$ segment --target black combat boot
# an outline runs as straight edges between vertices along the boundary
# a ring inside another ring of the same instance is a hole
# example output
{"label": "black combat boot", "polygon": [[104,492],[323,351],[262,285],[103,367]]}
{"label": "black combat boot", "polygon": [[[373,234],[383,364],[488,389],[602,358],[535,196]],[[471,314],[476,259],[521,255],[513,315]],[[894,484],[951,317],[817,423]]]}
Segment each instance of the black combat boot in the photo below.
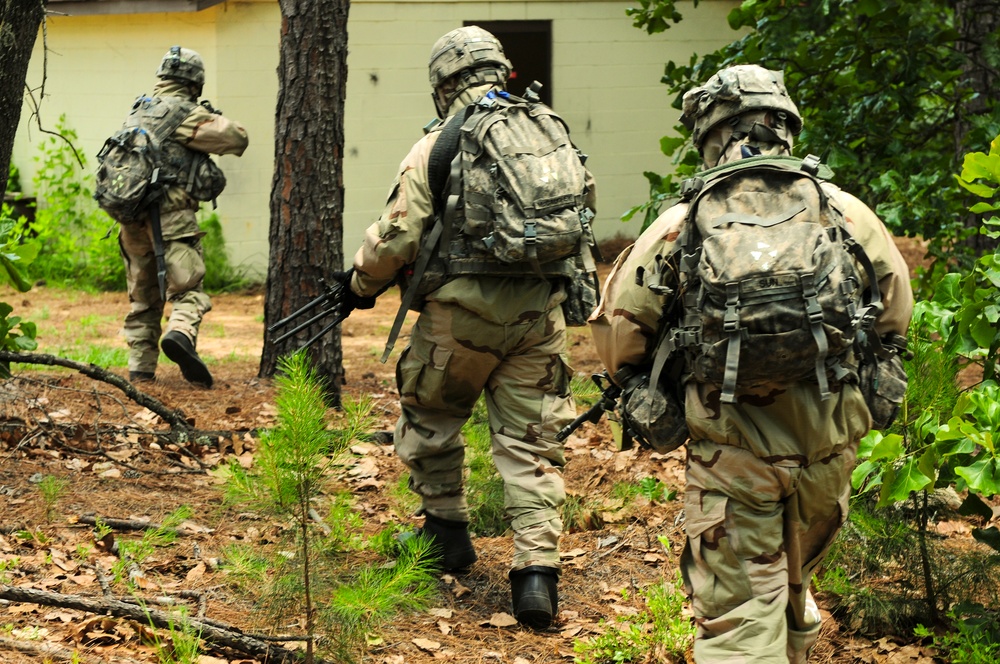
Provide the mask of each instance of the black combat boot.
{"label": "black combat boot", "polygon": [[557,568],[535,565],[508,573],[511,584],[513,614],[518,622],[534,629],[544,629],[550,626],[557,611],[558,602],[557,587],[559,572]]}
{"label": "black combat boot", "polygon": [[206,365],[202,362],[190,340],[183,334],[177,331],[169,331],[163,338],[160,345],[165,355],[179,365],[183,376],[188,382],[211,388],[213,382],[213,378]]}
{"label": "black combat boot", "polygon": [[467,568],[477,561],[477,556],[468,532],[468,522],[443,519],[426,512],[424,526],[419,533],[432,539],[439,549],[441,567],[445,570],[455,570]]}

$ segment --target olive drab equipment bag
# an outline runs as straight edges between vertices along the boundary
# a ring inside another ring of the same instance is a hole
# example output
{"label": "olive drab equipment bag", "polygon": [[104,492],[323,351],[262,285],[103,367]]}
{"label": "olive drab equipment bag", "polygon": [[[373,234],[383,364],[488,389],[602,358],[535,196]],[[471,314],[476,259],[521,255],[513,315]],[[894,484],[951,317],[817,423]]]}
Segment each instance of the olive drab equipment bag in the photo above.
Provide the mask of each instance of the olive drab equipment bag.
{"label": "olive drab equipment bag", "polygon": [[144,95],[137,98],[122,128],[106,140],[97,156],[99,164],[96,174],[94,197],[101,208],[119,223],[127,224],[139,221],[151,204],[160,200],[167,185],[181,186],[195,199],[201,201],[214,200],[227,184],[222,171],[207,154],[186,148],[169,138],[195,107],[195,103],[174,97],[149,97]]}
{"label": "olive drab equipment bag", "polygon": [[820,185],[831,173],[814,158],[752,156],[705,171],[682,183],[682,198],[689,206],[685,227],[678,239],[681,313],[679,323],[669,336],[667,352],[683,352],[686,372],[693,380],[721,385],[721,402],[733,403],[741,389],[806,381],[816,382],[823,399],[830,397],[830,382],[856,381],[861,344],[875,341],[874,324],[883,307],[874,268],[861,246],[849,234],[843,214]]}

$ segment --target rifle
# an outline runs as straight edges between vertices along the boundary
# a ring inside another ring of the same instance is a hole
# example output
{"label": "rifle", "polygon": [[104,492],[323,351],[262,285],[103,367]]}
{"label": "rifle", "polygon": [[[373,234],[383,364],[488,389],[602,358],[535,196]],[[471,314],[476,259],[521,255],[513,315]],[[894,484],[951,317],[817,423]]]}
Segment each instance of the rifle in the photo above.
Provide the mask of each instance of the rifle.
{"label": "rifle", "polygon": [[318,308],[319,312],[312,315],[272,341],[276,344],[281,342],[328,316],[333,316],[333,320],[327,324],[304,344],[300,349],[306,349],[333,328],[341,323],[351,313],[351,309],[345,306],[345,289],[350,287],[345,283],[340,281],[335,281],[333,285],[329,285],[322,277],[319,281],[324,290],[323,293],[293,313],[266,328],[269,333],[273,333]]}
{"label": "rifle", "polygon": [[154,249],[157,273],[157,280],[161,301],[165,303],[167,298],[165,251],[161,225],[160,208],[160,197],[162,193],[158,180],[159,168],[155,168],[150,183],[156,193],[148,209]]}
{"label": "rifle", "polygon": [[621,388],[612,382],[606,371],[599,374],[592,374],[592,380],[601,391],[601,396],[593,406],[575,419],[569,424],[558,432],[555,438],[560,442],[564,441],[585,422],[597,423],[607,411],[614,411],[622,392]]}

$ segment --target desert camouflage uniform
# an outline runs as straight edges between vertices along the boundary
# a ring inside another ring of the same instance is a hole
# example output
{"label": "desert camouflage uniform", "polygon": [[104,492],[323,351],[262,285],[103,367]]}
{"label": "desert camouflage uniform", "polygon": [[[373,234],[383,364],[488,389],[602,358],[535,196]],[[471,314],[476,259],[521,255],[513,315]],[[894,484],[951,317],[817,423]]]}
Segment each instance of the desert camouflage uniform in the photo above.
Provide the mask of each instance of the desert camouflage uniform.
{"label": "desert camouflage uniform", "polygon": [[[210,298],[202,289],[205,268],[200,240],[204,234],[199,228],[196,215],[200,203],[188,195],[182,186],[169,187],[161,206],[161,224],[166,266],[167,301],[172,305],[166,331],[181,331],[195,346],[201,319],[211,308]],[[125,262],[130,311],[125,319],[123,331],[129,347],[129,372],[155,373],[158,361],[162,319],[165,304],[160,298],[151,226],[148,222],[120,226],[119,238],[120,252]],[[248,144],[247,132],[240,124],[197,105],[174,133],[173,139],[190,149],[208,153],[242,155]],[[161,80],[155,86],[152,97],[174,96],[196,101],[189,86],[174,80]]]}
{"label": "desert camouflage uniform", "polygon": [[[575,417],[575,406],[569,385],[572,372],[567,360],[565,322],[560,304],[566,297],[562,286],[541,278],[458,276],[427,296],[396,369],[402,413],[395,430],[395,449],[410,471],[410,488],[421,497],[423,510],[439,518],[464,522],[470,520],[463,485],[465,444],[460,431],[484,391],[489,416],[494,463],[504,482],[505,508],[514,532],[513,570],[535,565],[559,568],[558,540],[562,529],[560,510],[565,498],[562,470],[565,462],[563,445],[555,440],[555,434]],[[435,221],[427,170],[429,154],[440,133],[434,130],[415,144],[402,163],[381,218],[367,230],[365,241],[355,256],[353,290],[362,295],[373,295],[416,260],[423,232]],[[456,113],[492,89],[488,84],[464,90],[450,106],[449,114]],[[593,181],[589,179],[588,205],[595,210]]]}
{"label": "desert camouflage uniform", "polygon": [[[833,385],[833,396],[822,401],[816,384],[804,383],[740,393],[736,404],[720,404],[720,386],[690,382],[686,387],[686,419],[691,434],[687,447],[685,504],[687,544],[680,563],[692,601],[697,630],[694,653],[699,664],[804,662],[820,630],[820,615],[808,589],[813,574],[846,519],[850,484],[859,440],[871,429],[871,419],[859,388],[853,384]],[[663,300],[635,279],[637,267],[654,275],[657,258],[672,253],[688,208],[684,203],[668,209],[620,256],[606,282],[601,302],[590,321],[598,352],[612,374],[625,365],[643,365],[652,352]],[[906,264],[881,221],[863,202],[830,184],[823,186],[844,212],[850,230],[874,263],[886,309],[875,328],[880,335],[906,332],[912,310],[912,293]]]}

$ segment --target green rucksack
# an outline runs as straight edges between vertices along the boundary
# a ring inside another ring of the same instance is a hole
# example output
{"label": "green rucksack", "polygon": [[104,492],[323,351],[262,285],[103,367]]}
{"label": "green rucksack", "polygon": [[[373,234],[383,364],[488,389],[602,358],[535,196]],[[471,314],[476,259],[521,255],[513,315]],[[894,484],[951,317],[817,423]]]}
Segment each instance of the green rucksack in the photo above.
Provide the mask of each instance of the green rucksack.
{"label": "green rucksack", "polygon": [[831,175],[816,157],[796,158],[753,156],[706,171],[682,183],[682,198],[689,206],[685,227],[678,240],[681,289],[680,324],[671,332],[668,347],[683,352],[686,373],[697,381],[721,385],[723,403],[734,403],[737,391],[771,384],[784,385],[802,381],[815,381],[824,400],[830,396],[830,383],[857,379],[858,350],[874,338],[873,324],[883,308],[874,268],[861,246],[850,236],[842,212],[821,187],[821,176]]}
{"label": "green rucksack", "polygon": [[572,143],[566,124],[552,109],[536,101],[494,90],[472,105],[448,119],[429,158],[429,183],[445,219],[437,254],[446,261],[447,274],[481,274],[540,276],[569,276],[566,259],[579,255],[584,244],[592,243],[589,211],[585,208],[586,182],[585,158]]}
{"label": "green rucksack", "polygon": [[169,138],[196,106],[194,102],[174,97],[150,97],[143,95],[136,100],[122,128],[106,140],[97,156],[99,164],[95,177],[95,190],[93,195],[100,207],[119,223],[127,224],[139,221],[149,206],[160,199],[167,185],[181,185],[195,199],[201,201],[215,200],[227,183],[221,170],[207,154],[186,148]]}

